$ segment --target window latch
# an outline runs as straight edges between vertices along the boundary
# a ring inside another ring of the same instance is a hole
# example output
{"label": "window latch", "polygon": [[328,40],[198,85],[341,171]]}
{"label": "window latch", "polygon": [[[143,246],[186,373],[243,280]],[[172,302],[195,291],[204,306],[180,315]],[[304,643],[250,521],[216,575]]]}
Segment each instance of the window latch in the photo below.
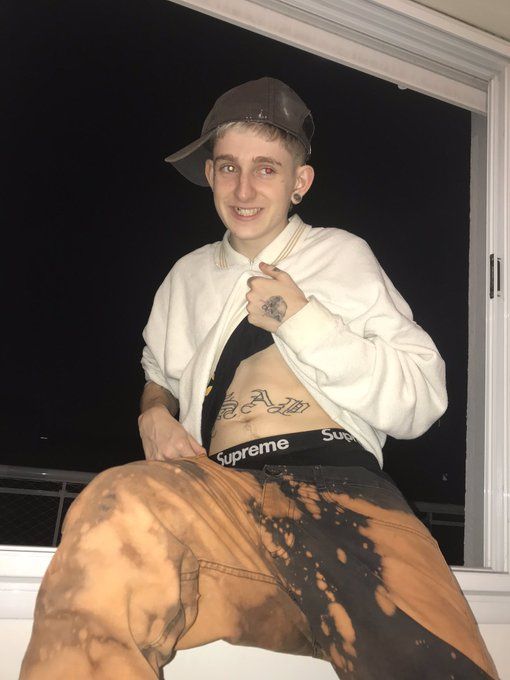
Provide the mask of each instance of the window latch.
{"label": "window latch", "polygon": [[494,254],[490,254],[489,263],[489,293],[490,299],[493,299],[496,293],[497,297],[501,297],[501,275],[502,271],[501,269],[502,265],[500,256],[496,258]]}

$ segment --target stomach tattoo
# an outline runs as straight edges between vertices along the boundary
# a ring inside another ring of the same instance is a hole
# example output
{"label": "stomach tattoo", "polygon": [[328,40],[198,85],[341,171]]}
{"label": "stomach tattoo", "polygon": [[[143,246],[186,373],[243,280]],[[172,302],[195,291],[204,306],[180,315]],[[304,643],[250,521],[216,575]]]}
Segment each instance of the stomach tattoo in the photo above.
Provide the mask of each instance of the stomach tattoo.
{"label": "stomach tattoo", "polygon": [[275,403],[271,399],[266,389],[260,388],[256,388],[250,392],[250,399],[244,403],[240,403],[235,397],[234,392],[228,393],[218,413],[217,420],[229,420],[235,418],[241,414],[251,414],[254,409],[271,414],[277,414],[285,416],[289,416],[302,413],[309,408],[310,403],[302,400],[287,396],[284,401]]}

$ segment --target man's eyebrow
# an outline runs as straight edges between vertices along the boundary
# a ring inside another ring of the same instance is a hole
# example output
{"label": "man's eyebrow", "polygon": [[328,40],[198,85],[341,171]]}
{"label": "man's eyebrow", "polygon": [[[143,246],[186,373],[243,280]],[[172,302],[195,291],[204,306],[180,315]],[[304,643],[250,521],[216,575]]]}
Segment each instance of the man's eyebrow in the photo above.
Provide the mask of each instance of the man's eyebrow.
{"label": "man's eyebrow", "polygon": [[221,155],[215,156],[213,160],[215,162],[219,160],[224,160],[234,162],[237,160],[233,155],[229,154],[223,154]]}
{"label": "man's eyebrow", "polygon": [[257,156],[259,157],[253,158],[254,162],[261,163],[259,162],[273,164],[275,165],[282,166],[282,163],[271,157]]}
{"label": "man's eyebrow", "polygon": [[[282,166],[282,163],[271,157],[260,156],[253,158],[253,163],[266,163],[275,165]],[[216,162],[221,160],[226,161],[233,162],[237,162],[238,159],[232,154],[222,154],[214,157],[213,161]]]}

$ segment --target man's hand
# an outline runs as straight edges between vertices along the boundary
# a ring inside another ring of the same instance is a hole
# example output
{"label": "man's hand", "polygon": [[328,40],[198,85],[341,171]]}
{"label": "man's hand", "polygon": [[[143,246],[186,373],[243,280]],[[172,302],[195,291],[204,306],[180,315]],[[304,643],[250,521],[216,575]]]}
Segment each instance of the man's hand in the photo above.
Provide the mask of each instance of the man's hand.
{"label": "man's hand", "polygon": [[139,428],[146,459],[163,461],[186,457],[193,457],[197,455],[206,453],[205,448],[199,444],[169,412],[163,405],[155,405],[142,413],[138,419]]}
{"label": "man's hand", "polygon": [[248,321],[252,324],[271,332],[275,332],[283,322],[305,306],[308,301],[303,292],[287,273],[271,265],[261,262],[259,267],[265,276],[256,276],[248,279],[249,291],[246,296],[247,300]]}

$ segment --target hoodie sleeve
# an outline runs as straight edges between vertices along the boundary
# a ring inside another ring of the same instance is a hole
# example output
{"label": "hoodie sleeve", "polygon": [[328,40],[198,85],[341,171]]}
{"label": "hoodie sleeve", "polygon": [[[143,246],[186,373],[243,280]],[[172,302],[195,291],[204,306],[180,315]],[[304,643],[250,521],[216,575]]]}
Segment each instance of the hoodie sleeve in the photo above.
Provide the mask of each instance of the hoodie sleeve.
{"label": "hoodie sleeve", "polygon": [[172,291],[172,271],[170,271],[156,293],[150,315],[146,326],[143,332],[143,337],[146,343],[143,349],[141,361],[146,380],[151,381],[167,389],[178,399],[179,391],[179,384],[178,375],[168,375],[166,367],[166,359],[169,325],[169,313]]}
{"label": "hoodie sleeve", "polygon": [[[333,292],[330,304],[324,304],[311,295],[307,305],[283,323],[275,333],[294,354],[298,360],[312,369],[319,389],[330,400],[360,417],[373,427],[396,438],[409,439],[417,437],[426,431],[444,412],[447,406],[445,379],[445,364],[430,336],[413,320],[410,308],[394,287],[380,266],[366,242],[358,238],[342,257],[342,280],[350,283],[335,287],[335,281],[330,282]],[[343,315],[336,313],[337,309],[349,310]]]}

